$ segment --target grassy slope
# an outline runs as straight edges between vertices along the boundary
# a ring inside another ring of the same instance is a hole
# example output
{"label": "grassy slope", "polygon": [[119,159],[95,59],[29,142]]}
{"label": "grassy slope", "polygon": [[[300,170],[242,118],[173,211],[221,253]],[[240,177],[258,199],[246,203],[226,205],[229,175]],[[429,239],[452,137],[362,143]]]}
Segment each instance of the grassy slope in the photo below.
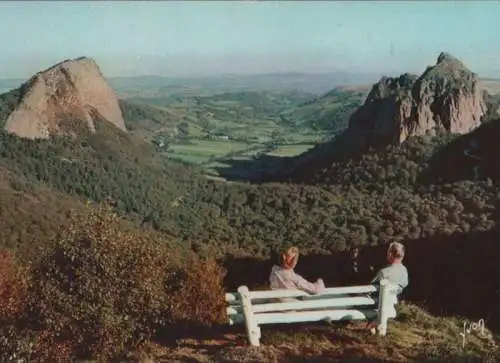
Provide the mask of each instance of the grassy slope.
{"label": "grassy slope", "polygon": [[0,247],[18,251],[25,256],[33,247],[34,237],[43,240],[52,235],[59,229],[60,225],[67,221],[68,212],[73,209],[80,209],[84,206],[81,200],[56,191],[38,183],[27,182],[25,178],[15,174],[0,164]]}
{"label": "grassy slope", "polygon": [[262,326],[261,348],[254,348],[249,346],[242,326],[228,329],[223,333],[207,332],[203,335],[189,337],[177,340],[175,347],[167,347],[160,345],[152,346],[150,353],[159,362],[224,362],[228,363],[259,362],[315,362],[320,363],[337,362],[496,362],[500,358],[498,348],[498,339],[487,329],[483,336],[475,332],[467,336],[463,348],[461,332],[464,319],[435,317],[415,305],[403,303],[399,306],[399,317],[390,321],[386,337],[373,336],[364,328],[365,322],[356,322],[349,324],[337,322],[330,326],[322,323],[310,324],[296,324],[276,326]]}
{"label": "grassy slope", "polygon": [[322,96],[299,106],[288,110],[281,114],[287,120],[303,127],[322,129],[326,129],[334,131],[340,131],[347,127],[349,117],[363,102],[367,92],[363,88],[362,90],[340,89],[335,89]]}
{"label": "grassy slope", "polygon": [[[144,102],[143,100],[119,100],[120,105],[126,124],[127,130],[143,139],[149,141],[153,139],[155,135],[162,133],[168,133],[173,131],[180,123],[184,121],[184,114],[164,106],[158,106],[154,104]],[[199,133],[200,126],[195,123],[187,121],[193,134]]]}

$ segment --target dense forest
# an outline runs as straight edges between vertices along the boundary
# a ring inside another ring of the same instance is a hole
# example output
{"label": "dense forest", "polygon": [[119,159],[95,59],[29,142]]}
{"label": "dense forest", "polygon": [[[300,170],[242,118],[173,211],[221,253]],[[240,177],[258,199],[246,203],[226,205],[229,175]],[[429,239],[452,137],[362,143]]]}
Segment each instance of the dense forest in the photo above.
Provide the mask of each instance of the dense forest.
{"label": "dense forest", "polygon": [[412,139],[399,147],[392,147],[338,163],[317,173],[315,185],[284,183],[251,184],[222,182],[205,178],[196,168],[161,158],[149,145],[114,128],[106,123],[98,123],[98,133],[77,139],[61,138],[34,141],[17,138],[3,133],[0,145],[0,165],[26,181],[14,186],[17,190],[29,192],[33,185],[42,185],[82,200],[102,202],[111,198],[116,209],[122,216],[175,237],[185,244],[217,253],[234,252],[266,255],[284,243],[295,243],[306,252],[327,252],[345,249],[352,246],[385,244],[389,240],[413,239],[435,235],[448,235],[458,232],[484,231],[494,227],[497,217],[497,208],[500,196],[491,180],[458,182],[445,184],[422,184],[419,179],[426,169],[429,158],[444,145],[442,137]]}

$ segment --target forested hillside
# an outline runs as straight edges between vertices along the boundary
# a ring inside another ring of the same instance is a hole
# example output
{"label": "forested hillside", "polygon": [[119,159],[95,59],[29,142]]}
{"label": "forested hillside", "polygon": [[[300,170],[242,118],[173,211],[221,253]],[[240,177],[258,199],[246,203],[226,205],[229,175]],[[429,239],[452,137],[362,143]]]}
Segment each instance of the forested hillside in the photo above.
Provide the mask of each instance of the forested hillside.
{"label": "forested hillside", "polygon": [[284,122],[292,123],[300,127],[308,127],[317,130],[329,131],[333,134],[338,133],[347,129],[349,118],[359,106],[360,107],[368,91],[362,90],[352,90],[340,88],[336,88],[319,97],[307,101],[294,108],[282,112],[281,116]]}
{"label": "forested hillside", "polygon": [[211,246],[221,251],[234,250],[267,255],[270,251],[285,242],[295,243],[305,251],[316,252],[343,249],[353,245],[382,244],[393,239],[418,238],[431,235],[489,229],[495,224],[498,197],[495,186],[490,181],[464,182],[441,185],[419,185],[418,179],[434,150],[441,145],[439,138],[427,140],[423,138],[413,140],[403,145],[337,164],[318,174],[316,185],[284,184],[276,183],[253,185],[221,182],[207,179],[193,168],[161,158],[152,147],[104,123],[100,123],[100,132],[78,140],[56,139],[49,141],[30,141],[3,134],[0,152],[0,163],[6,169],[32,183],[41,183],[50,188],[79,198],[102,202],[109,197],[115,200],[117,209],[124,216],[136,220],[200,246]]}

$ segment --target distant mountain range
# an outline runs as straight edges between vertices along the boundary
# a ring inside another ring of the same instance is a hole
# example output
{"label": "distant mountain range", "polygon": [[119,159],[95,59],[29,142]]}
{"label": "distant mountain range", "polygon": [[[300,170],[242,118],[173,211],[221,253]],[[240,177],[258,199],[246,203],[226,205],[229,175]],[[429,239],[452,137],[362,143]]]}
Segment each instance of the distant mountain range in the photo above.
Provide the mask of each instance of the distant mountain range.
{"label": "distant mountain range", "polygon": [[155,97],[176,93],[197,94],[207,95],[226,92],[257,91],[274,91],[295,90],[320,95],[338,86],[372,83],[378,80],[380,75],[337,72],[339,73],[310,74],[288,73],[253,75],[233,75],[199,78],[171,78],[150,76],[140,77],[133,77],[113,78],[109,81],[121,97],[135,96],[146,92]]}
{"label": "distant mountain range", "polygon": [[[254,75],[232,75],[208,77],[179,78],[156,76],[123,77],[109,78],[109,82],[120,98],[139,97],[165,97],[173,94],[198,95],[211,95],[226,92],[230,92],[274,90],[278,91],[289,90],[298,90],[304,92],[321,95],[339,86],[350,86],[367,85],[368,90],[382,75],[374,74],[340,72],[330,73],[307,74],[303,73],[281,73]],[[0,94],[18,87],[27,79],[0,79]],[[482,80],[489,93],[494,94],[500,93],[500,79],[486,78]]]}
{"label": "distant mountain range", "polygon": [[[316,74],[286,73],[251,75],[230,75],[209,77],[181,78],[154,76],[124,77],[110,78],[109,81],[120,97],[160,97],[174,94],[207,95],[225,92],[255,91],[272,90],[278,91],[287,90],[297,90],[318,95],[325,93],[338,86],[365,84],[372,84],[381,77],[377,74],[371,74],[340,72],[334,73],[320,73]],[[17,87],[27,80],[18,79],[0,79],[0,94]]]}

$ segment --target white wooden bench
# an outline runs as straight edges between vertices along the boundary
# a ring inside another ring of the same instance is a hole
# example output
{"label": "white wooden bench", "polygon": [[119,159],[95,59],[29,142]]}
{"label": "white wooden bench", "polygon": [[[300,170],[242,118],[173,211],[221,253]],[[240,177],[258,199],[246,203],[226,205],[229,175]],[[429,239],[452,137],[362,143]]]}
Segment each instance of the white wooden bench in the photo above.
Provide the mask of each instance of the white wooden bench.
{"label": "white wooden bench", "polygon": [[[260,325],[304,322],[376,319],[378,335],[385,335],[387,330],[387,322],[389,318],[395,317],[396,288],[386,280],[382,280],[380,286],[370,285],[328,288],[322,293],[314,296],[299,290],[281,290],[251,291],[245,286],[240,286],[237,293],[226,293],[226,300],[229,305],[226,310],[230,325],[245,323],[249,341],[252,346],[259,346],[261,334]],[[371,297],[366,294],[377,293],[376,297]]]}

